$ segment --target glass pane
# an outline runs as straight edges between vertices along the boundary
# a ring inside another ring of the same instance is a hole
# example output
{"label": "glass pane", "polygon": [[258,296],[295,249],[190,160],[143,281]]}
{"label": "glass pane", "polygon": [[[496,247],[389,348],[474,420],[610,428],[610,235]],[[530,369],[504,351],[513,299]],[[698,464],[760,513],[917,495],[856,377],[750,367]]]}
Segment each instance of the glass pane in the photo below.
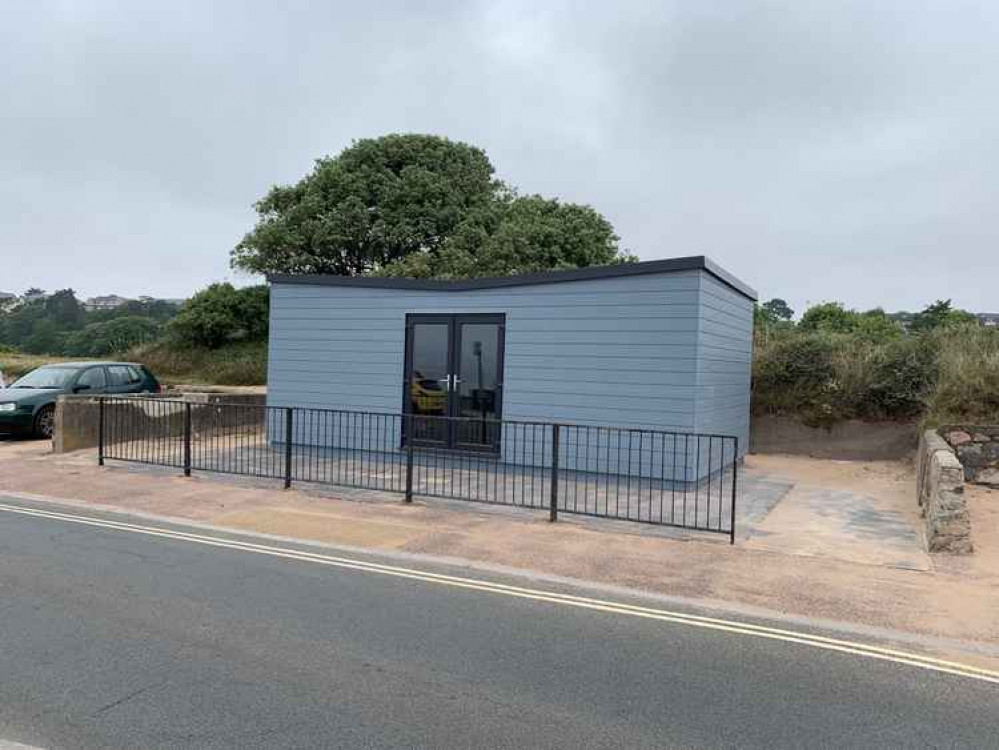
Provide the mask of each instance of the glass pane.
{"label": "glass pane", "polygon": [[414,439],[445,442],[447,433],[447,424],[444,418],[447,414],[448,338],[448,327],[446,323],[423,324],[419,323],[412,325],[412,357],[409,387],[410,412],[421,417],[413,420]]}
{"label": "glass pane", "polygon": [[482,324],[464,323],[459,326],[459,345],[460,359],[458,371],[458,416],[463,418],[458,425],[458,443],[487,446],[498,444],[499,386],[500,381],[499,358],[500,326],[494,323]]}

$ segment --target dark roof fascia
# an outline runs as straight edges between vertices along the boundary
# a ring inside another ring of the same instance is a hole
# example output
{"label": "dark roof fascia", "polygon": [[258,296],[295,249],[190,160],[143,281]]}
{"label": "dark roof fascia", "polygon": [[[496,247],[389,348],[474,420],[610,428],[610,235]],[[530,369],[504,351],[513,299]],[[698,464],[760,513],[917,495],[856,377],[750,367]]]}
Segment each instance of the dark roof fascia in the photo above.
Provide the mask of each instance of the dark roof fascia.
{"label": "dark roof fascia", "polygon": [[537,273],[450,281],[446,280],[417,279],[396,277],[352,277],[306,274],[267,274],[267,281],[272,284],[330,286],[449,292],[457,292],[508,287],[536,285],[695,270],[704,270],[754,302],[758,297],[755,290],[704,256],[686,257]]}

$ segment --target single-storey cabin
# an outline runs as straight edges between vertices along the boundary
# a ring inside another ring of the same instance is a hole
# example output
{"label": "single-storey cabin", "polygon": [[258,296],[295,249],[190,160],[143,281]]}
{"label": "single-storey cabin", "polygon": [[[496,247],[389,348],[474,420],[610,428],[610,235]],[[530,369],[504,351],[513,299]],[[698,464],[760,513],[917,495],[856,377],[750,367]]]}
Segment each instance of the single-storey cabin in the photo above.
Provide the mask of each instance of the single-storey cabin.
{"label": "single-storey cabin", "polygon": [[[389,434],[363,437],[365,444],[396,450],[405,445],[407,423],[415,443],[456,451],[476,450],[514,461],[508,439],[521,420],[607,427],[634,427],[685,436],[708,434],[737,436],[740,458],[748,447],[754,290],[705,257],[699,256],[523,275],[454,281],[274,274],[268,277],[271,287],[268,405],[408,415],[383,422]],[[645,470],[675,477],[682,467],[686,479],[703,475],[702,461],[671,461],[666,454],[678,451],[675,435],[672,444],[642,446]],[[326,435],[318,425],[313,428],[298,426],[295,440],[339,448],[364,448],[356,434]],[[580,445],[563,445],[563,466],[569,469]]]}

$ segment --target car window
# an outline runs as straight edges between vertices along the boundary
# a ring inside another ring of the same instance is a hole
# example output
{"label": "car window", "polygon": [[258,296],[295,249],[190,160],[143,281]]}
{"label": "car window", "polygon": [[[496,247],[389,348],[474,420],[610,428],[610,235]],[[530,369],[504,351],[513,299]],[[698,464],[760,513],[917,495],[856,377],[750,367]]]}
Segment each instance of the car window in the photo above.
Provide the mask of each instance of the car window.
{"label": "car window", "polygon": [[84,371],[79,378],[76,384],[77,388],[88,385],[90,390],[99,390],[105,388],[106,382],[104,368],[100,367],[92,367]]}
{"label": "car window", "polygon": [[108,366],[110,386],[125,386],[134,385],[140,382],[141,380],[134,368],[119,365],[117,366]]}
{"label": "car window", "polygon": [[74,368],[58,367],[42,367],[30,372],[11,384],[10,388],[32,388],[43,389],[50,388],[57,389],[66,387],[78,371]]}

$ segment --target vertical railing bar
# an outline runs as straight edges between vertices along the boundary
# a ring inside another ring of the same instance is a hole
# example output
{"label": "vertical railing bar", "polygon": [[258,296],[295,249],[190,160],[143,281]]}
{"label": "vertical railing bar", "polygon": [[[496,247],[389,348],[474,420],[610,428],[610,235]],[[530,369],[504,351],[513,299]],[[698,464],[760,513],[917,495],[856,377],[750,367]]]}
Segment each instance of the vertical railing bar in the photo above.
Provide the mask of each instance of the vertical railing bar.
{"label": "vertical railing bar", "polygon": [[736,536],[736,504],[738,476],[738,463],[739,441],[738,436],[734,436],[733,453],[733,464],[730,518],[730,544],[735,544]]}
{"label": "vertical railing bar", "polygon": [[559,463],[559,424],[552,424],[552,463],[550,493],[550,522],[556,522],[558,511],[558,485]]}
{"label": "vertical railing bar", "polygon": [[292,448],[294,436],[293,433],[294,411],[292,407],[286,407],[285,414],[285,453],[284,486],[285,489],[290,489],[292,482],[292,458],[293,452]]}
{"label": "vertical railing bar", "polygon": [[191,402],[185,402],[184,417],[184,475],[188,478],[191,474]]}
{"label": "vertical railing bar", "polygon": [[99,466],[105,466],[105,400],[102,395],[98,400],[98,462]]}

